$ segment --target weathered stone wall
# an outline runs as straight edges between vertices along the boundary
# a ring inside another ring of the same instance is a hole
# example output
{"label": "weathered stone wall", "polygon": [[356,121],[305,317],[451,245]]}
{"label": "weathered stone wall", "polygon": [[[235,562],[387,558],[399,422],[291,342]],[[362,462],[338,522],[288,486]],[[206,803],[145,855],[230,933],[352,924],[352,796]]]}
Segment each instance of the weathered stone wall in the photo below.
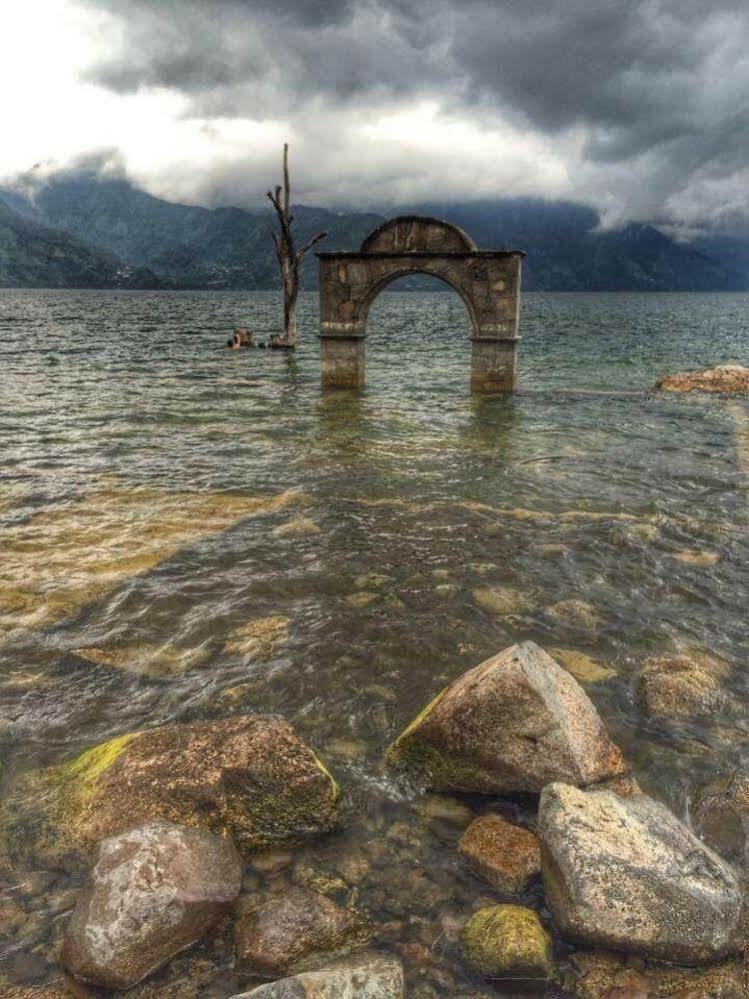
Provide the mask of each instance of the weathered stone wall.
{"label": "weathered stone wall", "polygon": [[464,231],[453,225],[436,219],[417,216],[402,216],[386,223],[373,231],[362,243],[361,251],[366,253],[381,252],[409,253],[414,252],[445,253],[477,250],[476,244]]}
{"label": "weathered stone wall", "polygon": [[518,251],[478,251],[468,236],[456,227],[431,219],[404,217],[381,226],[365,240],[359,253],[320,253],[320,296],[323,387],[360,387],[364,382],[364,340],[369,310],[377,295],[392,281],[401,276],[422,273],[439,278],[455,289],[464,301],[471,320],[474,346],[471,386],[477,392],[512,391],[515,387],[522,252]]}

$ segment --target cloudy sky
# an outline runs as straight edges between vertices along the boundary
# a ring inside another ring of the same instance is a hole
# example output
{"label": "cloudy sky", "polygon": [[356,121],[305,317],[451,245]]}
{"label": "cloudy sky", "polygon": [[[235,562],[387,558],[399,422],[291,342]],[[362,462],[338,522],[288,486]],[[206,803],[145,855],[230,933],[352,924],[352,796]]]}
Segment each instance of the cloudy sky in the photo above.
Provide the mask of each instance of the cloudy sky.
{"label": "cloudy sky", "polygon": [[297,199],[308,203],[367,206],[511,195],[566,197],[596,205],[609,225],[628,218],[678,225],[746,229],[749,218],[749,6],[745,0],[229,0],[6,0],[0,14],[0,85],[4,94],[0,175],[8,177],[37,165],[37,174],[89,160],[123,171],[156,195],[204,204],[257,204],[277,174],[281,143],[291,141]]}

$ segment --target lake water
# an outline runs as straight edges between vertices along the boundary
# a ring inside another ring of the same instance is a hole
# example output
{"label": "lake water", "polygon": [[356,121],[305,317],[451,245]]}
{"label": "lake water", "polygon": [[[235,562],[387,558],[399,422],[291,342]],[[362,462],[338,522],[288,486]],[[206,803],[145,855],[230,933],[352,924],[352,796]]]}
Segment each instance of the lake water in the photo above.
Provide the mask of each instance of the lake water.
{"label": "lake water", "polygon": [[[402,949],[410,982],[445,998],[478,987],[458,958],[453,926],[491,893],[462,869],[454,853],[461,822],[418,812],[380,770],[381,754],[412,716],[449,680],[520,638],[590,658],[570,658],[644,787],[688,820],[702,785],[749,762],[747,721],[657,722],[639,709],[633,679],[646,657],[683,652],[720,659],[726,688],[746,698],[749,408],[737,400],[667,396],[650,391],[660,373],[732,361],[749,364],[749,295],[530,294],[524,297],[519,392],[508,399],[469,396],[470,341],[465,307],[453,293],[385,293],[372,310],[364,392],[321,394],[316,295],[303,296],[298,353],[225,350],[233,326],[274,327],[280,306],[273,293],[142,293],[0,290],[0,695],[6,795],[26,770],[59,762],[110,736],[172,720],[220,717],[241,711],[283,712],[337,773],[347,797],[344,832],[306,849],[281,878],[298,879],[311,868],[335,877],[356,868],[358,901],[383,925],[383,944]],[[7,870],[1,896],[18,903],[27,918],[0,946],[0,982],[52,982],[59,977],[52,953],[81,874]],[[192,981],[196,953],[209,969],[194,995],[227,997],[238,985],[220,939],[181,957],[154,981]],[[475,815],[495,806],[511,817],[531,821],[523,803],[466,800]],[[554,606],[571,599],[590,605],[585,621]],[[535,887],[525,900],[545,911]],[[515,995],[501,985],[485,994]],[[557,940],[560,964],[569,950]]]}

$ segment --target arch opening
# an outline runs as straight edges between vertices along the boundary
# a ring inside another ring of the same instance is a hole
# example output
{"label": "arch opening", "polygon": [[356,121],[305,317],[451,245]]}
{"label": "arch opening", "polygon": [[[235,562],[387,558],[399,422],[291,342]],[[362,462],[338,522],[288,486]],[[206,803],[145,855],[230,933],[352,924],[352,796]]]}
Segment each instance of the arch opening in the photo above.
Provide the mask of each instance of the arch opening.
{"label": "arch opening", "polygon": [[[366,336],[370,314],[381,294],[388,291],[400,293],[412,290],[405,287],[396,290],[392,286],[412,277],[429,278],[431,287],[424,291],[451,292],[458,296],[465,308],[469,326],[469,335],[477,336],[477,326],[475,312],[469,295],[457,284],[446,276],[435,274],[428,270],[416,270],[409,268],[395,271],[373,282],[362,297],[356,317],[356,324]],[[414,291],[418,292],[422,290],[415,287]]]}

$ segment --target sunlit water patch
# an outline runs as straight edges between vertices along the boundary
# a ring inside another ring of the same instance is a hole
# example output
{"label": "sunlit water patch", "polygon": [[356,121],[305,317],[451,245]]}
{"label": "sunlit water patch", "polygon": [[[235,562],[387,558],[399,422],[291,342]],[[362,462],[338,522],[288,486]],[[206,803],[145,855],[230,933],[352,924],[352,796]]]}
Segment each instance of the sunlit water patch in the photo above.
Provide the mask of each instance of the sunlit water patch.
{"label": "sunlit water patch", "polygon": [[[747,409],[743,402],[660,395],[650,389],[663,372],[749,358],[749,297],[728,295],[527,295],[524,304],[520,391],[508,400],[468,396],[470,345],[463,304],[454,294],[383,294],[371,314],[365,392],[320,394],[315,295],[303,298],[301,348],[293,358],[264,350],[228,352],[223,344],[234,325],[275,326],[279,305],[273,294],[41,292],[0,291],[0,445],[3,461],[0,489],[0,673],[6,794],[31,770],[68,760],[93,743],[176,719],[216,718],[247,711],[275,711],[287,716],[340,777],[348,801],[343,833],[303,852],[284,877],[308,884],[339,878],[386,928],[387,946],[405,944],[408,975],[448,997],[473,984],[457,957],[454,926],[487,892],[458,864],[454,843],[470,816],[491,807],[530,820],[519,803],[411,801],[379,769],[383,750],[415,713],[449,680],[515,640],[531,638],[547,648],[584,684],[646,788],[688,819],[703,785],[747,766],[747,716],[665,719],[646,714],[637,693],[636,676],[647,658],[687,654],[744,705],[747,693]],[[19,909],[0,962],[0,981],[54,981],[53,949],[81,872],[11,869],[5,873],[5,896]],[[171,973],[227,996],[237,985],[220,941],[176,962]]]}

